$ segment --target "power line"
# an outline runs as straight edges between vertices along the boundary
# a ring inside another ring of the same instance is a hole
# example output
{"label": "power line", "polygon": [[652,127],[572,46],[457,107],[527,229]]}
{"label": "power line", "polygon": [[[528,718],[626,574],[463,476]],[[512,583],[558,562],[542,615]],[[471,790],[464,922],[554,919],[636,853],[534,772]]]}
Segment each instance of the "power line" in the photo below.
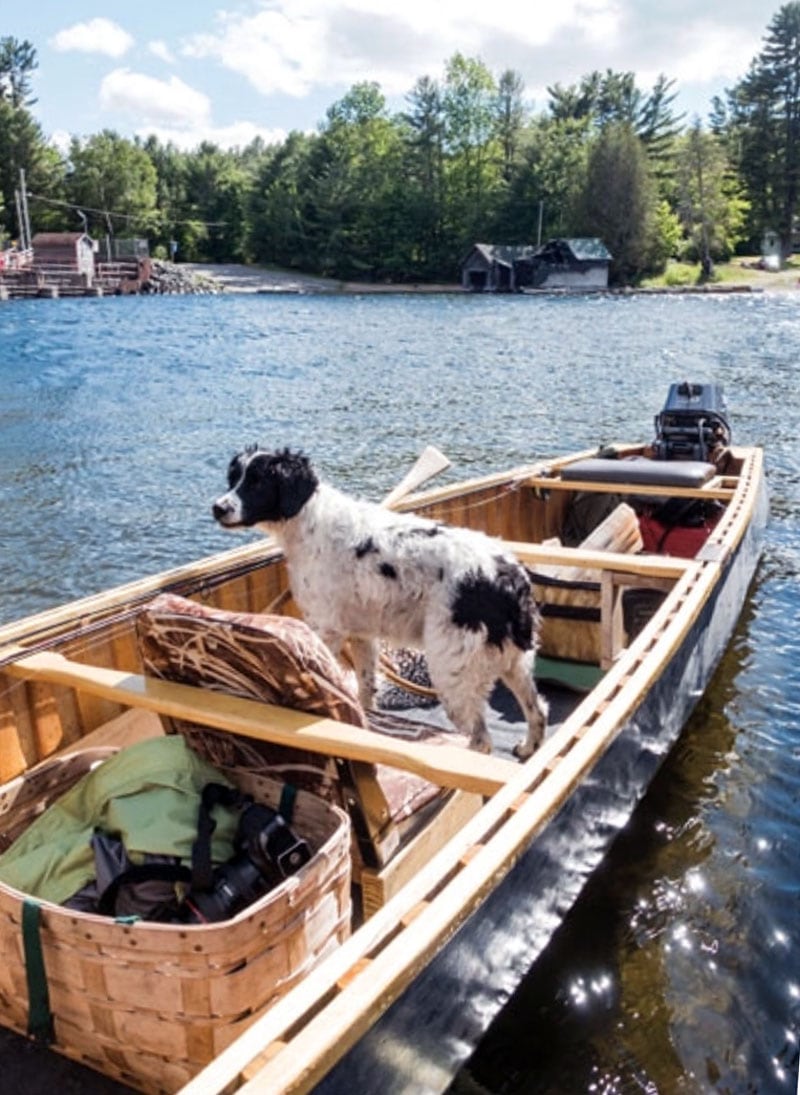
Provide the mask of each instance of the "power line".
{"label": "power line", "polygon": [[[142,220],[142,215],[129,214],[93,208],[85,205],[79,205],[62,200],[45,197],[28,191],[26,197],[48,204],[68,208],[80,213],[87,212],[108,218],[112,217],[127,221],[138,221]],[[158,210],[151,211],[163,216],[169,225],[188,224],[200,224],[206,227],[226,227],[228,222],[224,221],[204,221],[197,218],[177,219],[169,218]]]}

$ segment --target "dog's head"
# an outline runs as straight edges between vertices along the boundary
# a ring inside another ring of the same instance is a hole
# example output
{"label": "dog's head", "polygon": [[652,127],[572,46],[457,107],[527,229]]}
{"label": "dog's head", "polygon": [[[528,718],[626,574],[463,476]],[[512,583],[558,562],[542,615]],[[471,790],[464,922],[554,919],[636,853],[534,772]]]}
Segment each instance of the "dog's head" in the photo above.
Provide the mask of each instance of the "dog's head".
{"label": "dog's head", "polygon": [[286,449],[270,453],[253,445],[233,457],[228,468],[228,492],[215,501],[212,507],[213,517],[225,528],[249,527],[263,523],[275,523],[284,521],[296,516],[317,488],[318,479],[308,459],[303,455]]}

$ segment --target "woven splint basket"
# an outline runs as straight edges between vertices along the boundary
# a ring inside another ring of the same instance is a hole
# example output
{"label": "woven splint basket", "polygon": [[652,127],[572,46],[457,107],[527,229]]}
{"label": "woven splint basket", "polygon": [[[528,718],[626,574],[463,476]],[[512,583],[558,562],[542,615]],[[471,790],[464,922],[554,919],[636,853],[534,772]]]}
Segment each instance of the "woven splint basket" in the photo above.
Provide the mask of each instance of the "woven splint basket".
{"label": "woven splint basket", "polygon": [[[141,1091],[156,1093],[176,1092],[350,933],[350,821],[340,809],[306,792],[298,791],[291,826],[310,843],[314,853],[309,863],[231,920],[213,925],[189,926],[141,922],[123,923],[99,916],[75,912],[47,902],[35,903],[55,1050]],[[94,749],[51,762],[0,788],[0,852],[45,808],[113,750]],[[0,882],[0,1023],[25,1035],[29,1030],[29,996],[22,922],[25,895]],[[242,766],[223,769],[228,777],[257,801],[277,808],[282,786],[242,760]]]}

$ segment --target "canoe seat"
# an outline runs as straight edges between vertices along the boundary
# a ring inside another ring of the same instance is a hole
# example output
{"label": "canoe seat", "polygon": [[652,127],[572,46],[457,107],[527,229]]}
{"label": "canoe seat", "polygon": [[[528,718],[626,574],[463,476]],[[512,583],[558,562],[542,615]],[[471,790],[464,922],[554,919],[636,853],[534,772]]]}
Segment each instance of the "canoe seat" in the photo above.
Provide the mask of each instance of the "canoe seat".
{"label": "canoe seat", "polygon": [[715,465],[700,461],[670,460],[656,460],[639,457],[630,459],[589,458],[565,465],[561,470],[561,480],[606,483],[617,483],[635,487],[658,486],[698,488],[714,477],[718,471]]}
{"label": "canoe seat", "polygon": [[[320,638],[301,620],[284,616],[238,613],[208,607],[176,595],[162,594],[145,606],[137,620],[137,637],[144,672],[154,677],[293,708],[415,741],[445,739],[450,744],[467,742],[454,733],[439,732],[381,712],[374,720],[360,705],[355,688]],[[363,871],[380,872],[428,820],[453,794],[416,775],[386,766],[348,760],[265,742],[258,742],[182,720],[164,717],[166,731],[183,733],[195,749],[214,763],[230,763],[232,750],[256,769],[268,767],[270,774],[342,806],[351,817],[357,857]],[[478,807],[481,797],[455,792]]]}

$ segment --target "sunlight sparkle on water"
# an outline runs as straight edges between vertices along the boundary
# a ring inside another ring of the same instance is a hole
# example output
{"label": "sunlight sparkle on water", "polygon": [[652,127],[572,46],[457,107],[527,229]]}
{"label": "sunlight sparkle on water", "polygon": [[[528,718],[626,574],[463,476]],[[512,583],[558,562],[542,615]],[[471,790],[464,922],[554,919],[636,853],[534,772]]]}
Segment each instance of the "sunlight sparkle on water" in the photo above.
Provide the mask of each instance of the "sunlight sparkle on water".
{"label": "sunlight sparkle on water", "polygon": [[577,1007],[586,1007],[592,998],[597,999],[610,996],[613,989],[613,979],[609,973],[601,973],[587,981],[582,977],[575,978],[569,986],[569,994],[573,1004]]}

